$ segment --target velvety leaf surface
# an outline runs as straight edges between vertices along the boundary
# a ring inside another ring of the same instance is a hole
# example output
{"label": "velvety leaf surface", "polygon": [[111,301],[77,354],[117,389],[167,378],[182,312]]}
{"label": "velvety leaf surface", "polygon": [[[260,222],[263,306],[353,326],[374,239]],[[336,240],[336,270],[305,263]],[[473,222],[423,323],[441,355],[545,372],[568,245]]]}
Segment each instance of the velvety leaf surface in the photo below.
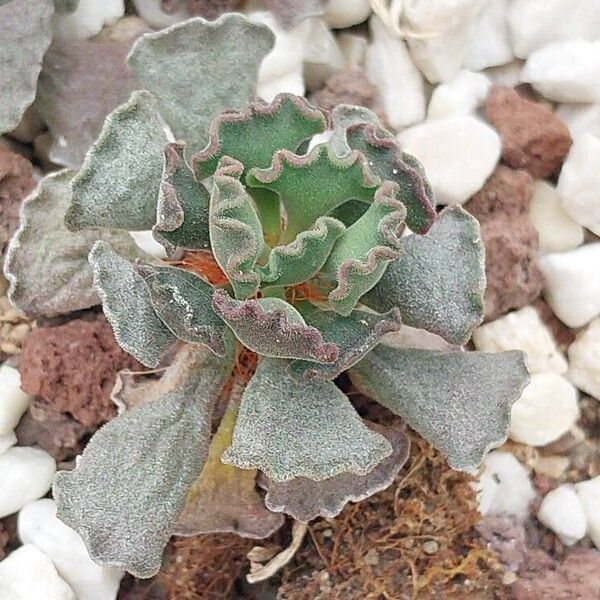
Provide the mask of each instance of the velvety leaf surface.
{"label": "velvety leaf surface", "polygon": [[261,102],[250,103],[240,111],[229,111],[219,116],[211,123],[208,146],[193,156],[192,165],[200,180],[214,173],[221,158],[227,156],[240,161],[247,170],[253,167],[266,168],[270,166],[273,154],[278,150],[285,149],[296,152],[301,144],[324,130],[327,122],[324,113],[311,105],[303,98],[290,94],[279,94],[268,106]]}
{"label": "velvety leaf surface", "polygon": [[35,99],[37,82],[42,66],[42,59],[52,39],[51,19],[54,9],[52,0],[13,0],[9,3],[0,5],[0,46],[2,50],[2,60],[0,66],[0,134],[11,130],[18,125],[25,110]]}
{"label": "velvety leaf surface", "polygon": [[389,262],[400,256],[401,238],[407,210],[399,199],[399,185],[386,181],[376,192],[373,204],[346,232],[336,243],[323,269],[324,273],[329,274],[338,285],[329,293],[329,301],[334,310],[344,316],[348,316],[356,306],[361,297],[377,283],[382,276]]}
{"label": "velvety leaf surface", "polygon": [[283,241],[292,241],[300,232],[309,228],[319,216],[324,215],[351,199],[372,202],[378,180],[373,177],[364,158],[359,153],[351,153],[342,158],[337,157],[327,144],[319,144],[307,155],[299,156],[283,149],[275,153],[271,167],[267,169],[252,169],[247,176],[248,185],[256,187],[264,187],[278,193],[286,209],[288,222]]}
{"label": "velvety leaf surface", "polygon": [[214,175],[210,201],[210,238],[213,254],[220,267],[231,283],[236,297],[244,299],[256,293],[260,284],[260,277],[254,271],[254,266],[264,247],[261,223],[254,207],[252,199],[238,178],[241,174],[242,166],[239,162],[234,161],[224,164]]}
{"label": "velvety leaf surface", "polygon": [[163,150],[166,140],[156,108],[156,99],[146,91],[135,91],[129,101],[118,108],[107,117],[99,137],[87,155],[82,168],[72,182],[73,194],[72,205],[67,213],[66,224],[72,231],[95,226],[134,230],[150,230],[156,221],[156,208],[163,161]]}
{"label": "velvety leaf surface", "polygon": [[263,358],[260,362],[254,376],[244,392],[232,444],[222,456],[223,462],[245,469],[261,469],[269,478],[279,482],[304,477],[317,481],[327,479],[346,472],[364,475],[368,473],[392,453],[391,444],[382,436],[370,430],[365,426],[347,398],[332,382],[320,380],[298,385],[289,375],[287,361]]}
{"label": "velvety leaf surface", "polygon": [[320,331],[325,341],[335,344],[338,349],[338,357],[333,364],[319,364],[312,362],[300,360],[292,361],[290,367],[292,375],[301,381],[306,381],[312,379],[333,379],[352,366],[379,343],[383,335],[400,330],[401,326],[401,318],[397,309],[381,315],[363,311],[354,311],[347,317],[342,316],[333,311],[326,310],[307,301],[300,301],[294,305],[304,319],[307,325],[314,327]]}
{"label": "velvety leaf surface", "polygon": [[99,135],[107,115],[128,99],[137,86],[135,77],[127,67],[126,58],[133,39],[125,41],[105,40],[55,40],[46,54],[38,85],[38,93],[35,106],[47,125],[52,136],[52,143],[48,155],[53,162],[75,168],[81,166],[87,152]]}
{"label": "velvety leaf surface", "polygon": [[343,473],[333,478],[317,481],[302,477],[283,482],[275,482],[266,478],[261,482],[268,491],[265,498],[265,504],[270,511],[287,513],[298,521],[307,522],[318,517],[332,518],[338,515],[348,502],[359,502],[389,487],[409,457],[410,442],[402,427],[397,424],[386,426],[365,422],[370,429],[384,436],[392,445],[393,453],[365,475],[358,475],[350,473]]}
{"label": "velvety leaf surface", "polygon": [[160,569],[162,552],[171,534],[173,526],[184,505],[187,493],[201,469],[207,456],[211,430],[211,416],[215,402],[231,369],[231,363],[218,359],[206,349],[187,345],[169,369],[177,372],[178,385],[169,393],[125,412],[100,429],[87,445],[74,471],[57,473],[53,490],[58,505],[57,516],[83,537],[91,557],[99,563],[121,567],[139,577],[150,577]]}
{"label": "velvety leaf surface", "polygon": [[150,291],[142,276],[135,271],[134,265],[116,252],[106,242],[97,242],[88,256],[93,271],[95,287],[102,301],[104,312],[113,329],[118,344],[147,367],[157,367],[161,359],[177,339],[159,317],[153,307]]}
{"label": "velvety leaf surface", "polygon": [[295,240],[288,245],[275,247],[270,251],[268,263],[263,267],[257,267],[256,271],[260,276],[263,283],[268,283],[275,286],[288,286],[303,282],[311,278],[319,271],[326,261],[335,243],[346,231],[346,227],[339,221],[333,218],[325,216],[318,218],[311,228],[298,234]]}
{"label": "velvety leaf surface", "polygon": [[337,155],[341,157],[347,154],[351,151],[347,138],[347,131],[351,126],[361,124],[372,124],[376,126],[377,136],[383,138],[394,139],[393,134],[383,128],[377,115],[369,109],[361,106],[346,104],[339,104],[332,109],[331,114],[331,118],[333,133],[329,141],[329,143]]}
{"label": "velvety leaf surface", "polygon": [[210,249],[209,219],[210,195],[205,187],[197,181],[193,173],[187,164],[184,155],[185,145],[181,143],[170,143],[165,146],[164,153],[164,165],[158,201],[156,223],[153,229],[154,237],[160,242],[164,244],[168,252],[172,254],[178,248],[193,250]]}
{"label": "velvety leaf surface", "polygon": [[223,356],[226,350],[224,338],[227,327],[214,311],[212,307],[213,287],[194,273],[179,268],[167,266],[158,266],[146,263],[137,263],[134,269],[142,276],[148,287],[153,308],[164,323],[177,338],[193,344],[204,344],[219,356]]}
{"label": "velvety leaf surface", "polygon": [[229,326],[243,345],[260,355],[278,358],[293,358],[332,364],[338,358],[338,350],[335,344],[325,342],[319,330],[306,324],[298,311],[284,300],[270,297],[253,300],[240,301],[232,298],[223,290],[216,290],[213,297],[213,306],[215,311]]}
{"label": "velvety leaf surface", "polygon": [[515,351],[489,354],[476,352],[448,352],[430,350],[393,348],[382,344],[377,347],[349,371],[351,379],[358,389],[401,417],[436,448],[446,454],[450,467],[460,470],[474,470],[489,450],[500,445],[506,438],[512,404],[520,395],[529,378],[523,353]]}
{"label": "velvety leaf surface", "polygon": [[442,211],[432,229],[424,236],[409,236],[402,238],[400,258],[389,265],[377,286],[363,298],[362,302],[378,311],[384,311],[394,307],[399,307],[404,324],[430,331],[439,335],[454,344],[465,344],[482,318],[484,306],[483,296],[485,288],[484,251],[477,221],[460,207],[451,207]]}
{"label": "velvety leaf surface", "polygon": [[64,218],[71,201],[70,183],[74,173],[64,170],[44,177],[37,188],[22,205],[20,227],[10,244],[5,265],[5,273],[10,283],[9,296],[12,303],[29,315],[51,317],[96,305],[100,300],[93,286],[92,273],[88,260],[88,255],[96,240],[108,241],[118,252],[130,258],[139,256],[140,252],[129,234],[121,231],[101,229],[89,229],[75,233],[67,230],[64,224]]}
{"label": "velvety leaf surface", "polygon": [[259,539],[267,537],[283,525],[284,519],[282,515],[275,514],[267,509],[262,498],[255,488],[257,470],[244,470],[221,463],[221,455],[231,443],[240,402],[232,397],[218,429],[211,442],[207,459],[200,475],[189,491],[185,507],[174,528],[174,535],[196,535],[204,533],[235,533],[243,537]]}
{"label": "velvety leaf surface", "polygon": [[199,18],[191,19],[155,33],[147,34],[136,42],[129,56],[129,64],[146,88],[158,97],[161,114],[170,126],[175,136],[188,142],[189,152],[195,152],[206,146],[209,126],[213,119],[227,109],[238,109],[255,98],[258,69],[262,60],[273,46],[274,36],[268,28],[251,22],[240,14],[227,14],[212,22]]}

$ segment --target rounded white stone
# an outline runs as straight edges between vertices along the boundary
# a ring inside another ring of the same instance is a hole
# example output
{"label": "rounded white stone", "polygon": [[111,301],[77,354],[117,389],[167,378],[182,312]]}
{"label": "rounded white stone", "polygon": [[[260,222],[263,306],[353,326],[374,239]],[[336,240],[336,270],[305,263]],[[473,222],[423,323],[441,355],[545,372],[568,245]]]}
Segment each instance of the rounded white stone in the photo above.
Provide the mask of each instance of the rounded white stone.
{"label": "rounded white stone", "polygon": [[564,484],[546,494],[541,503],[537,516],[541,523],[553,531],[565,546],[572,546],[586,535],[586,519],[583,507],[573,485]]}
{"label": "rounded white stone", "polygon": [[600,243],[593,243],[584,245],[574,250],[568,252],[549,254],[540,258],[540,266],[545,279],[544,296],[556,316],[568,326],[574,328],[580,327],[585,325],[600,313]]}
{"label": "rounded white stone", "polygon": [[161,8],[161,0],[133,0],[136,9],[140,17],[151,27],[157,29],[161,29],[172,25],[187,19],[191,17],[184,3],[181,3],[181,7],[175,12],[170,14],[164,12]]}
{"label": "rounded white stone", "polygon": [[321,87],[329,77],[344,68],[344,59],[336,39],[322,19],[312,18],[308,20],[311,27],[304,50],[303,60],[304,64],[304,76],[307,89],[315,90]]}
{"label": "rounded white stone", "polygon": [[575,484],[575,488],[583,507],[586,518],[586,530],[596,547],[600,550],[600,476],[592,479]]}
{"label": "rounded white stone", "polygon": [[363,22],[367,20],[371,13],[371,5],[369,0],[329,0],[325,9],[324,18],[331,28],[346,28]]}
{"label": "rounded white stone", "polygon": [[14,432],[11,432],[6,434],[0,435],[0,455],[7,451],[8,449],[12,447],[16,444],[17,440],[16,436]]}
{"label": "rounded white stone", "polygon": [[591,322],[583,332],[579,334],[576,340],[568,348],[569,366],[568,376],[575,386],[600,401],[600,317]]}
{"label": "rounded white stone", "polygon": [[353,68],[360,67],[364,64],[365,57],[368,44],[366,37],[359,35],[345,32],[338,35],[337,38],[338,45],[340,49],[344,63],[344,67],[349,70]]}
{"label": "rounded white stone", "polygon": [[[596,234],[600,236],[600,139],[588,133],[583,133],[575,139],[560,174],[557,189],[562,201],[563,208],[577,223],[589,229]],[[600,68],[597,76],[600,80]]]}
{"label": "rounded white stone", "polygon": [[1,476],[0,495],[0,518],[16,512],[29,502],[45,495],[51,487],[53,477],[56,471],[56,464],[54,458],[48,453],[40,449],[29,447],[13,447],[0,455],[0,472]]}
{"label": "rounded white stone", "polygon": [[124,0],[80,0],[77,8],[73,13],[64,15],[58,14],[53,15],[53,28],[55,37],[61,39],[87,39],[99,33],[105,25],[112,24],[124,15],[125,9]]}
{"label": "rounded white stone", "polygon": [[478,491],[478,504],[480,513],[484,515],[512,515],[522,522],[529,516],[529,505],[535,497],[535,492],[531,483],[528,472],[511,453],[500,451],[492,451],[485,457],[483,470],[478,483],[476,487]]}
{"label": "rounded white stone", "polygon": [[425,116],[425,94],[422,76],[411,60],[404,42],[391,34],[377,16],[372,16],[369,22],[372,40],[367,48],[365,60],[366,73],[370,81],[378,86],[379,99],[385,111],[391,125],[396,128],[401,128],[423,120]]}
{"label": "rounded white stone", "polygon": [[592,42],[581,40],[573,40],[550,44],[536,51],[530,55],[521,73],[521,80],[532,85],[536,90],[547,98],[560,102],[581,102],[600,103],[600,41]]}
{"label": "rounded white stone", "polygon": [[582,227],[570,217],[563,208],[560,196],[555,187],[543,180],[537,180],[534,185],[534,189],[530,207],[529,218],[538,233],[540,250],[544,254],[571,250],[581,245],[584,239],[584,232]]}
{"label": "rounded white stone", "polygon": [[22,415],[28,408],[32,397],[28,394],[21,390],[21,381],[19,371],[15,368],[5,365],[0,365],[0,435],[4,435],[10,433],[17,425]]}
{"label": "rounded white stone", "polygon": [[167,257],[165,247],[154,239],[152,231],[130,231],[129,233],[134,240],[135,244],[144,252],[152,256],[162,259],[166,259]]}
{"label": "rounded white stone", "polygon": [[112,567],[103,567],[92,561],[80,536],[56,517],[56,503],[50,499],[43,499],[27,504],[20,512],[18,518],[18,531],[20,539],[25,543],[33,544],[50,557],[61,577],[71,586],[78,600],[115,600],[123,574],[122,570]]}
{"label": "rounded white stone", "polygon": [[428,108],[428,119],[439,118],[472,114],[484,103],[492,83],[485,75],[468,71],[461,71],[454,79],[446,83],[440,84],[436,87],[431,97]]}
{"label": "rounded white stone", "polygon": [[583,134],[590,133],[600,140],[600,103],[596,104],[566,104],[559,104],[556,112],[557,117],[566,124],[573,139],[577,138]]}
{"label": "rounded white stone", "polygon": [[534,51],[553,42],[577,39],[598,39],[598,31],[600,31],[600,4],[595,0],[512,0],[508,9],[508,18],[515,55],[522,58],[526,58]]}
{"label": "rounded white stone", "polygon": [[509,436],[514,441],[536,447],[544,446],[558,439],[570,430],[580,416],[578,404],[578,392],[572,384],[560,375],[556,373],[536,373],[531,376],[531,381],[525,388],[520,398],[513,404],[510,423]]}
{"label": "rounded white stone", "polygon": [[487,69],[484,72],[493,85],[500,85],[506,87],[515,87],[520,84],[521,80],[520,78],[522,69],[524,64],[521,60],[515,60],[507,64]]}
{"label": "rounded white stone", "polygon": [[437,202],[443,204],[462,204],[481,188],[494,169],[500,157],[501,143],[498,134],[490,127],[476,118],[469,116],[458,116],[432,120],[405,130],[398,137],[402,149],[418,158],[424,167],[434,191]]}
{"label": "rounded white stone", "polygon": [[27,544],[18,548],[0,562],[0,599],[5,600],[76,600],[74,592],[58,574],[50,558],[35,546],[31,544]]}

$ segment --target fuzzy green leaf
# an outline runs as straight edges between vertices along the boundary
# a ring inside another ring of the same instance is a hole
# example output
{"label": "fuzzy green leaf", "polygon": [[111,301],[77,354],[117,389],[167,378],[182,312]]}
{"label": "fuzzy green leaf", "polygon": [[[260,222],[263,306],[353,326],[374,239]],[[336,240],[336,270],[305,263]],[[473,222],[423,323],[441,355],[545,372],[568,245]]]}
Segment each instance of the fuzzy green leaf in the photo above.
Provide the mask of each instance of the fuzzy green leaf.
{"label": "fuzzy green leaf", "polygon": [[128,102],[119,107],[108,116],[98,139],[88,153],[81,170],[72,182],[73,194],[72,204],[66,216],[67,227],[75,231],[94,226],[133,230],[150,230],[156,221],[156,209],[163,162],[162,155],[166,140],[153,96],[146,91],[135,91]]}
{"label": "fuzzy green leaf", "polygon": [[447,352],[428,350],[394,348],[381,344],[349,371],[351,379],[358,389],[401,417],[414,429],[447,456],[449,465],[457,470],[472,470],[478,466],[487,452],[502,443],[506,438],[512,404],[520,395],[529,378],[523,353],[515,351],[493,354],[473,352]]}
{"label": "fuzzy green leaf", "polygon": [[365,475],[358,475],[350,473],[343,473],[332,478],[317,482],[302,476],[285,482],[275,482],[266,478],[264,485],[268,491],[265,497],[265,504],[269,510],[276,512],[284,512],[299,521],[307,522],[317,517],[333,518],[339,514],[348,502],[359,502],[388,487],[406,462],[409,455],[410,442],[402,427],[397,424],[386,426],[365,422],[369,428],[385,437],[392,445],[393,453]]}
{"label": "fuzzy green leaf", "polygon": [[318,218],[313,227],[300,233],[292,243],[284,246],[277,246],[271,250],[268,263],[263,267],[257,267],[256,271],[260,275],[262,282],[277,286],[289,286],[303,282],[314,276],[322,267],[326,261],[335,243],[346,231],[346,227],[338,220],[326,216]]}
{"label": "fuzzy green leaf", "polygon": [[149,289],[143,278],[135,270],[133,264],[118,254],[106,242],[97,242],[90,253],[89,259],[94,275],[94,284],[103,304],[104,312],[113,329],[118,344],[146,366],[156,367],[165,353],[171,348],[176,339],[154,310]]}
{"label": "fuzzy green leaf", "polygon": [[262,60],[274,44],[274,35],[266,26],[255,24],[238,14],[227,14],[212,22],[197,17],[155,33],[147,34],[136,42],[127,61],[147,89],[158,98],[161,113],[177,138],[187,141],[189,152],[195,152],[206,146],[209,124],[226,109],[238,109],[255,98],[258,69]]}
{"label": "fuzzy green leaf", "polygon": [[392,139],[394,138],[393,134],[383,128],[377,115],[371,110],[361,106],[346,104],[339,104],[332,109],[331,114],[331,118],[333,130],[332,136],[329,141],[330,145],[338,156],[343,156],[349,153],[351,149],[348,143],[346,132],[351,126],[361,124],[372,124],[376,126],[377,133],[378,137]]}
{"label": "fuzzy green leaf", "polygon": [[240,162],[224,159],[221,166],[214,175],[210,203],[210,239],[215,259],[231,283],[236,297],[244,299],[256,293],[260,285],[260,277],[253,271],[258,257],[262,254],[264,246],[261,223],[254,207],[252,199],[239,180],[243,167]]}
{"label": "fuzzy green leaf", "polygon": [[333,311],[325,310],[306,301],[296,302],[295,307],[308,325],[318,329],[326,342],[334,343],[338,349],[338,358],[333,364],[319,364],[302,360],[293,360],[290,366],[292,376],[302,381],[313,379],[333,379],[356,363],[379,343],[383,335],[400,330],[401,320],[399,311],[394,309],[387,313],[381,315],[363,311],[354,311],[347,317],[342,316]]}
{"label": "fuzzy green leaf", "polygon": [[151,301],[155,311],[172,333],[180,339],[193,344],[204,344],[219,356],[223,356],[226,350],[224,336],[227,326],[215,313],[212,307],[213,287],[198,276],[191,272],[176,267],[158,266],[146,263],[137,263],[135,269],[144,279],[149,289]]}
{"label": "fuzzy green leaf", "polygon": [[0,67],[0,133],[12,130],[18,125],[25,110],[35,100],[37,81],[41,70],[43,57],[52,39],[51,17],[54,9],[52,0],[13,0],[8,4],[0,5],[0,46],[2,50],[2,63]]}
{"label": "fuzzy green leaf", "polygon": [[382,436],[372,431],[365,426],[347,398],[332,382],[320,380],[298,385],[289,375],[287,361],[268,359],[262,359],[254,376],[244,392],[232,444],[222,456],[223,462],[245,469],[261,469],[269,478],[279,482],[301,477],[319,481],[344,473],[367,474],[392,453],[391,444]]}
{"label": "fuzzy green leaf", "polygon": [[53,490],[58,506],[57,516],[82,536],[92,558],[100,564],[121,567],[138,577],[151,577],[160,569],[162,552],[171,534],[173,526],[184,505],[188,491],[201,469],[207,455],[211,431],[211,418],[215,402],[231,369],[231,362],[218,359],[205,349],[187,345],[169,369],[171,376],[175,370],[178,384],[168,393],[125,412],[100,429],[87,445],[74,471],[57,473]]}
{"label": "fuzzy green leaf", "polygon": [[169,143],[164,150],[164,166],[158,201],[156,223],[153,229],[154,237],[166,247],[168,253],[173,254],[177,248],[192,250],[210,249],[209,224],[209,216],[210,196],[206,188],[196,180],[195,176],[186,162],[184,156],[185,144],[179,143]]}
{"label": "fuzzy green leaf", "polygon": [[349,315],[356,306],[361,297],[380,280],[389,262],[398,258],[400,251],[400,242],[406,215],[406,208],[398,198],[399,185],[386,181],[376,192],[374,201],[365,214],[356,221],[336,243],[328,259],[323,268],[323,272],[334,280],[338,285],[329,293],[329,301],[335,311],[344,316]]}
{"label": "fuzzy green leaf", "polygon": [[349,200],[354,199],[369,203],[373,200],[375,189],[379,181],[371,173],[364,157],[358,153],[352,152],[343,158],[338,158],[327,144],[316,145],[308,155],[299,156],[286,150],[280,150],[274,154],[271,167],[267,169],[254,168],[247,175],[248,185],[252,187],[262,187],[278,192],[287,213],[287,226],[284,236],[286,242],[292,241],[300,232],[309,228],[316,220]]}
{"label": "fuzzy green leaf", "polygon": [[71,201],[70,183],[74,174],[72,171],[65,170],[45,176],[36,189],[26,200],[22,206],[20,227],[10,243],[5,266],[5,273],[10,283],[9,296],[12,303],[29,315],[50,317],[90,307],[101,302],[93,286],[92,273],[87,256],[95,242],[100,239],[110,243],[120,253],[129,258],[135,258],[141,254],[130,235],[126,232],[102,229],[89,229],[75,233],[65,229],[64,218]]}
{"label": "fuzzy green leaf", "polygon": [[431,230],[424,236],[409,236],[402,239],[400,258],[389,266],[377,286],[363,298],[362,302],[378,311],[384,311],[394,307],[399,307],[404,324],[434,332],[453,344],[464,344],[470,339],[473,330],[482,320],[484,305],[483,296],[485,288],[484,251],[477,221],[460,207],[450,207],[441,212]]}
{"label": "fuzzy green leaf", "polygon": [[247,170],[254,167],[265,168],[270,167],[273,154],[278,150],[285,149],[296,152],[303,143],[326,128],[326,118],[321,111],[313,107],[303,98],[289,94],[279,94],[268,106],[261,102],[250,103],[239,112],[229,111],[216,118],[212,123],[210,129],[210,139],[206,148],[196,154],[192,159],[192,167],[200,180],[214,173],[221,158],[227,156],[240,161]]}
{"label": "fuzzy green leaf", "polygon": [[228,324],[242,344],[251,350],[261,355],[278,358],[293,358],[332,364],[338,358],[338,351],[335,344],[325,342],[319,330],[306,324],[299,312],[291,305],[281,299],[268,297],[255,300],[238,301],[232,298],[223,290],[216,290],[213,297],[213,306],[216,313]]}

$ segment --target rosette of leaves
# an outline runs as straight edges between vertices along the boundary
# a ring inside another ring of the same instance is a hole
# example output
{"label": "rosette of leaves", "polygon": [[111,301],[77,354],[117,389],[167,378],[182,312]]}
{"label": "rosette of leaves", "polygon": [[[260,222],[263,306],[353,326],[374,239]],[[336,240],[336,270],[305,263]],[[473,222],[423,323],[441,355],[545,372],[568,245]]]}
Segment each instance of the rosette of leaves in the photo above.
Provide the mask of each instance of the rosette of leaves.
{"label": "rosette of leaves", "polygon": [[[255,99],[257,69],[274,41],[269,29],[229,14],[212,23],[197,18],[139,39],[128,60],[144,87],[110,115],[78,174],[66,171],[47,177],[24,205],[22,225],[11,245],[6,268],[12,302],[31,314],[50,316],[101,303],[119,344],[155,373],[151,376],[124,375],[116,398],[122,413],[98,431],[86,447],[74,471],[58,473],[54,488],[59,517],[82,535],[93,558],[146,578],[159,570],[162,550],[170,535],[232,530],[249,537],[265,537],[282,524],[282,512],[300,520],[337,515],[346,502],[362,499],[389,485],[408,457],[408,439],[397,425],[386,426],[362,420],[345,392],[349,384],[402,419],[445,453],[452,468],[475,469],[487,450],[505,440],[510,408],[528,379],[521,353],[489,354],[459,351],[482,317],[484,282],[483,253],[477,222],[458,206],[436,213],[430,188],[418,161],[402,152],[370,111],[342,105],[328,115],[296,96],[281,94],[269,106]],[[127,231],[151,230],[168,257],[163,262],[136,249]],[[442,350],[424,349],[396,337],[411,328],[427,330],[446,340]],[[312,139],[332,129],[331,141],[311,144]],[[165,128],[184,141],[170,142]],[[267,496],[257,491],[257,477]]]}

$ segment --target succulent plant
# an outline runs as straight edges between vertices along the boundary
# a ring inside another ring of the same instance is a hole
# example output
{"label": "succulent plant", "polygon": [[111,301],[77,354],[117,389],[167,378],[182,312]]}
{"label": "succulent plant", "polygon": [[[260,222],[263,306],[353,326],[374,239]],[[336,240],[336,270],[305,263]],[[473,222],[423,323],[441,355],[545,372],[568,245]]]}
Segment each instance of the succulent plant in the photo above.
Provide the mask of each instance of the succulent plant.
{"label": "succulent plant", "polygon": [[[101,303],[119,344],[151,370],[148,374],[124,373],[114,396],[121,413],[93,436],[73,471],[58,473],[54,487],[59,517],[82,535],[93,558],[146,578],[159,570],[163,548],[172,533],[187,535],[212,531],[235,531],[247,537],[265,537],[281,525],[284,512],[301,521],[338,514],[346,502],[360,500],[388,486],[408,457],[408,440],[401,427],[362,420],[344,390],[350,386],[391,411],[446,454],[455,469],[474,470],[487,450],[504,441],[511,407],[529,378],[521,353],[488,354],[461,351],[482,316],[485,283],[482,246],[477,222],[458,206],[436,212],[431,191],[419,162],[402,152],[371,111],[342,105],[327,114],[298,97],[284,93],[267,105],[254,99],[258,66],[274,42],[268,29],[235,14],[210,23],[198,18],[138,39],[128,61],[145,88],[110,115],[78,174],[67,170],[47,176],[24,206],[21,226],[11,245],[6,266],[12,302],[30,314],[52,316]],[[135,246],[128,232],[150,230],[166,251],[166,261],[148,255]],[[170,132],[186,142],[168,141]],[[264,498],[256,488],[256,481],[267,491]]]}

